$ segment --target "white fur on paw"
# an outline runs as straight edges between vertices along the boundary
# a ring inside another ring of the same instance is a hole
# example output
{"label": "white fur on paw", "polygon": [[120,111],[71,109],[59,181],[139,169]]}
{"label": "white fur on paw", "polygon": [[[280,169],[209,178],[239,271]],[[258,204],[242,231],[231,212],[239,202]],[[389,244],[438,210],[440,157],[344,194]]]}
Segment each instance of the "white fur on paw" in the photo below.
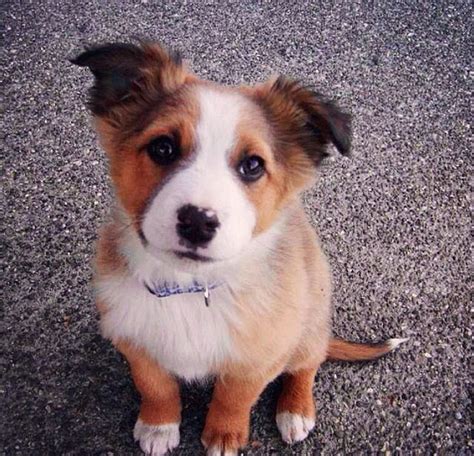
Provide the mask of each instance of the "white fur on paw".
{"label": "white fur on paw", "polygon": [[238,456],[238,451],[236,450],[230,450],[222,451],[220,447],[216,446],[212,446],[207,449],[206,456]]}
{"label": "white fur on paw", "polygon": [[304,440],[315,425],[315,420],[301,415],[287,412],[284,412],[277,414],[276,419],[277,426],[281,434],[282,438],[285,442],[290,444]]}
{"label": "white fur on paw", "polygon": [[161,456],[178,446],[180,440],[179,427],[179,423],[170,423],[159,425],[149,425],[138,419],[135,425],[134,432],[134,439],[138,441],[142,450],[146,455],[155,456]]}

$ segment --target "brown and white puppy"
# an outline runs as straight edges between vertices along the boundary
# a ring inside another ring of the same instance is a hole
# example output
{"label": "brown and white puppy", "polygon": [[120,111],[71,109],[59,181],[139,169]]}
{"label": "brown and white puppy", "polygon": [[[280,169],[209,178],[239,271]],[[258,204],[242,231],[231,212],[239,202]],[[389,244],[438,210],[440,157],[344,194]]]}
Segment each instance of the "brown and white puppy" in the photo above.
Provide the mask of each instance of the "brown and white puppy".
{"label": "brown and white puppy", "polygon": [[297,195],[311,184],[328,143],[333,143],[341,153],[348,154],[350,141],[349,116],[304,86],[281,77],[255,87],[224,87],[198,78],[185,68],[178,56],[153,43],[113,44],[90,48],[72,62],[90,68],[96,78],[88,99],[100,140],[107,154],[117,199],[111,222],[103,227],[98,245],[95,286],[102,330],[129,362],[132,375],[142,400],[134,434],[145,454],[161,455],[179,445],[180,405],[178,379],[195,380],[215,378],[215,387],[201,440],[210,455],[234,454],[248,442],[250,408],[268,383],[284,372],[283,390],[278,401],[276,422],[283,439],[289,443],[304,439],[315,425],[315,408],[312,389],[317,368],[328,358],[352,360],[376,358],[396,347],[403,340],[393,339],[381,345],[362,345],[331,339],[330,318],[331,278],[329,268],[318,241],[305,216]]}

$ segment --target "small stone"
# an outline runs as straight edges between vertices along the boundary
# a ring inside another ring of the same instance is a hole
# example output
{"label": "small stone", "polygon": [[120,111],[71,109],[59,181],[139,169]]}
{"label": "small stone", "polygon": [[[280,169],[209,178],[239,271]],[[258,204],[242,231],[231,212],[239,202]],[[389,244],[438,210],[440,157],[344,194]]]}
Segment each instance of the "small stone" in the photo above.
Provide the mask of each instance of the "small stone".
{"label": "small stone", "polygon": [[262,442],[255,440],[253,441],[252,441],[250,445],[251,445],[252,448],[259,448],[263,446]]}

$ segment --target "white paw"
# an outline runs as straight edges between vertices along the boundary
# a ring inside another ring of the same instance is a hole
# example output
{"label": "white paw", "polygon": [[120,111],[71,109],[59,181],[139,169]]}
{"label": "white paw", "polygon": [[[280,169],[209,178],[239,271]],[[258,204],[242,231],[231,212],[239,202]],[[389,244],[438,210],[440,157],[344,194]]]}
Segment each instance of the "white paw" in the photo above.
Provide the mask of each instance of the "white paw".
{"label": "white paw", "polygon": [[140,419],[138,419],[135,425],[134,432],[134,439],[138,441],[142,450],[146,455],[155,456],[162,456],[176,447],[179,443],[180,438],[179,429],[179,423],[171,423],[159,425],[150,425],[146,424]]}
{"label": "white paw", "polygon": [[314,419],[306,417],[302,415],[287,412],[284,412],[277,414],[276,419],[277,426],[281,434],[282,438],[285,442],[290,444],[304,440],[315,425]]}
{"label": "white paw", "polygon": [[223,451],[220,447],[216,446],[212,446],[207,449],[206,456],[238,456],[238,451],[236,450],[227,450]]}

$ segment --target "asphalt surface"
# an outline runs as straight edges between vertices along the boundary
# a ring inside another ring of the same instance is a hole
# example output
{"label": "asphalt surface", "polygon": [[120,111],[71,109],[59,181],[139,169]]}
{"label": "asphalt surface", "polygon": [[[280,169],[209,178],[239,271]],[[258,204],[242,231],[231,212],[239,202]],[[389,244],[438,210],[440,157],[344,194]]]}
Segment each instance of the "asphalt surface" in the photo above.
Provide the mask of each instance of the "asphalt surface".
{"label": "asphalt surface", "polygon": [[[112,200],[104,155],[98,148],[83,101],[92,79],[86,70],[71,66],[66,59],[81,49],[82,43],[122,40],[134,35],[152,37],[181,50],[200,76],[225,83],[257,82],[276,72],[297,77],[336,99],[354,114],[353,157],[348,159],[333,155],[322,168],[318,184],[304,196],[308,213],[323,241],[334,272],[334,328],[337,335],[357,341],[378,341],[388,337],[411,337],[410,341],[390,356],[374,363],[323,365],[314,390],[320,409],[316,429],[305,442],[287,448],[280,440],[273,418],[279,381],[269,386],[253,411],[251,443],[247,450],[251,455],[286,454],[472,454],[469,388],[469,367],[472,337],[469,292],[470,245],[469,178],[473,170],[470,135],[469,76],[472,7],[469,2],[413,1],[324,3],[314,2],[185,2],[178,4],[128,0],[113,2],[19,1],[2,4],[4,50],[2,54],[3,105],[2,242],[3,257],[2,318],[1,454],[139,455],[131,434],[139,403],[123,359],[99,335],[90,282],[95,233]],[[192,384],[183,388],[184,414],[179,455],[203,454],[199,440],[211,388]]]}

